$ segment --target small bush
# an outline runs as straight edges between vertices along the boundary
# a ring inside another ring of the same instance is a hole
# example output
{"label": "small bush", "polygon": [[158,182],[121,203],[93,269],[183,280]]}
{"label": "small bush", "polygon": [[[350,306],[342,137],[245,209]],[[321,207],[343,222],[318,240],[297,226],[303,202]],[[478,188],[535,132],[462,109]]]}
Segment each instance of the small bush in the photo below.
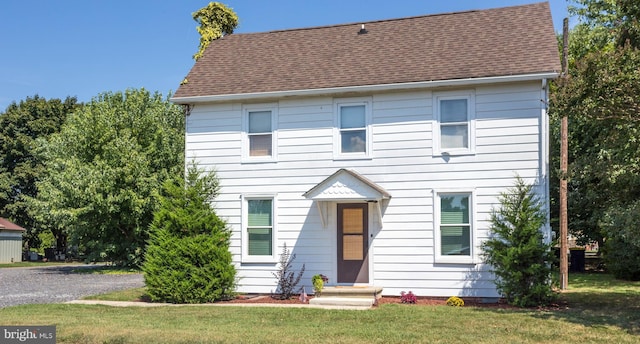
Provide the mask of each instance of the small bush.
{"label": "small bush", "polygon": [[292,269],[293,261],[297,258],[295,254],[291,255],[285,242],[279,263],[280,268],[276,273],[272,273],[274,277],[278,280],[278,289],[279,293],[274,297],[280,299],[289,299],[293,295],[293,291],[300,281],[305,270],[305,266],[303,263],[302,267],[297,276]]}
{"label": "small bush", "polygon": [[401,293],[401,302],[403,303],[414,304],[417,302],[417,298],[415,294],[412,293],[412,291],[410,291],[407,293],[406,294],[403,290]]}
{"label": "small bush", "polygon": [[459,307],[463,307],[464,305],[464,301],[460,298],[456,296],[453,296],[447,299],[446,303],[448,306]]}
{"label": "small bush", "polygon": [[322,274],[317,274],[312,277],[312,283],[314,291],[316,294],[320,294],[322,291],[324,284],[329,282],[327,281],[329,281],[328,277]]}

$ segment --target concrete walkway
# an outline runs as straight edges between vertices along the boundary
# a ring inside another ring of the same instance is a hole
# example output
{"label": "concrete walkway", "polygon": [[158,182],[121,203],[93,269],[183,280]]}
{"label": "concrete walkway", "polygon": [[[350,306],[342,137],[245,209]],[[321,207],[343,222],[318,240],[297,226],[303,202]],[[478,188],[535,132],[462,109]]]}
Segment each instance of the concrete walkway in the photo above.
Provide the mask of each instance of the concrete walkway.
{"label": "concrete walkway", "polygon": [[75,300],[66,302],[68,304],[101,305],[116,307],[166,307],[189,306],[203,306],[226,307],[261,307],[294,308],[336,309],[343,310],[368,310],[372,307],[352,306],[347,305],[343,306],[318,305],[308,304],[290,304],[268,303],[218,303],[196,304],[182,304],[160,303],[138,302],[116,301],[92,300]]}

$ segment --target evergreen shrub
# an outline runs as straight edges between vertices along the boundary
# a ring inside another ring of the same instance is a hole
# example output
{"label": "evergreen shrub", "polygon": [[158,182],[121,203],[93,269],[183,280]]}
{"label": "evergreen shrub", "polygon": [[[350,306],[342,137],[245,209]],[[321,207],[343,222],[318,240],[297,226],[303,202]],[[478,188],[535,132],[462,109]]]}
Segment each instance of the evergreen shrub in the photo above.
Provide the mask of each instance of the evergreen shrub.
{"label": "evergreen shrub", "polygon": [[493,210],[491,215],[490,238],[482,244],[484,261],[490,265],[495,276],[495,283],[497,290],[503,294],[509,304],[523,307],[527,307],[550,304],[555,298],[552,282],[552,262],[554,258],[550,243],[546,242],[541,230],[546,222],[546,214],[543,209],[542,204],[532,191],[532,186],[524,182],[521,178],[517,176],[516,185],[500,195],[500,208]]}
{"label": "evergreen shrub", "polygon": [[155,212],[151,230],[151,237],[145,257],[143,269],[147,292],[152,301],[176,303],[203,303],[232,298],[236,283],[236,273],[229,247],[231,233],[226,223],[216,215],[210,204],[218,192],[218,181],[214,173],[205,174],[194,165],[188,169],[186,180],[175,180],[164,183],[160,209]]}

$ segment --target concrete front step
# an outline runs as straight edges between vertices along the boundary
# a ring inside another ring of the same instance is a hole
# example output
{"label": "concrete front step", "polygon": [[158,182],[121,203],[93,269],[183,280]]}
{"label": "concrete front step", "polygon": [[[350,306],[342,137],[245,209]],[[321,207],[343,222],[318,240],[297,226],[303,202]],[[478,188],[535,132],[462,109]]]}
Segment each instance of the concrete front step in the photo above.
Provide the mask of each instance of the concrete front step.
{"label": "concrete front step", "polygon": [[316,297],[309,300],[309,305],[322,306],[328,306],[343,307],[354,308],[352,307],[361,308],[370,308],[374,305],[375,299],[371,297],[367,299],[368,298],[354,297]]}
{"label": "concrete front step", "polygon": [[352,307],[364,309],[371,308],[381,296],[382,291],[382,287],[362,286],[336,286],[334,287],[324,287],[321,294],[315,296],[309,303],[312,305],[320,306],[343,307]]}
{"label": "concrete front step", "polygon": [[334,297],[359,298],[372,299],[377,299],[381,298],[381,294],[383,289],[382,287],[368,286],[337,286],[333,287],[324,287],[321,294],[316,296],[317,298]]}

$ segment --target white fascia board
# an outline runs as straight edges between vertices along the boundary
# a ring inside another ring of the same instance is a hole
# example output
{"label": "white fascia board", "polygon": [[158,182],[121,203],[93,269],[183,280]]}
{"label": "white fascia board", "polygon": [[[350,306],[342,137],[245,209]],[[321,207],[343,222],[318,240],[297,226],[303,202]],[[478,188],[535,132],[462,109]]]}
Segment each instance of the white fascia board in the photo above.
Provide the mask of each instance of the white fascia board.
{"label": "white fascia board", "polygon": [[424,88],[486,84],[551,79],[557,78],[560,74],[556,72],[547,72],[543,73],[503,76],[442,80],[390,84],[368,85],[312,89],[266,92],[231,94],[185,97],[173,97],[169,100],[178,104],[187,104],[236,101],[287,97],[296,96],[312,96],[341,93],[354,92],[371,92],[395,90],[404,90]]}

